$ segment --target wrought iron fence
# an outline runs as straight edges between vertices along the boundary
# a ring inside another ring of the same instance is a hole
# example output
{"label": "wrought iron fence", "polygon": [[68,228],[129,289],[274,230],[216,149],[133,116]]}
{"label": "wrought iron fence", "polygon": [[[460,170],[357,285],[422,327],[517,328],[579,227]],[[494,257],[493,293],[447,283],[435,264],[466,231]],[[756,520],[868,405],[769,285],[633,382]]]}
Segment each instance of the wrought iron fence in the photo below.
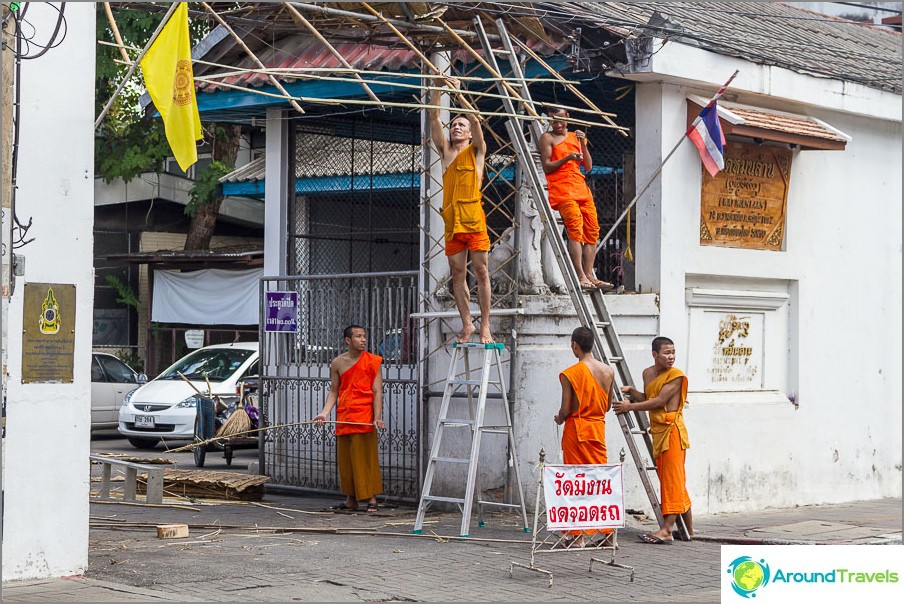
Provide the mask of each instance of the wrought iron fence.
{"label": "wrought iron fence", "polygon": [[322,428],[305,423],[320,412],[330,388],[330,361],[345,350],[342,332],[350,324],[362,324],[368,335],[368,350],[383,357],[383,418],[387,427],[377,435],[385,497],[401,500],[416,500],[420,490],[421,428],[421,411],[418,382],[416,325],[409,315],[417,310],[418,281],[416,271],[333,275],[312,275],[263,279],[261,285],[261,300],[267,291],[293,291],[299,293],[298,333],[260,332],[261,354],[261,415],[266,429],[260,456],[261,470],[277,484],[324,492],[336,492],[339,488],[334,429],[330,424]]}

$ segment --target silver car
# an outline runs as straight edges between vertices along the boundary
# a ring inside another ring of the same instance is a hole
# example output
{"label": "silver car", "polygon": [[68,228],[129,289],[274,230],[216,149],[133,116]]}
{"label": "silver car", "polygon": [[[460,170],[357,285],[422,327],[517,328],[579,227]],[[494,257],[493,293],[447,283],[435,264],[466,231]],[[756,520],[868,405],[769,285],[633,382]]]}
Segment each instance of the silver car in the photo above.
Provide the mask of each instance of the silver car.
{"label": "silver car", "polygon": [[114,355],[96,352],[92,353],[91,374],[91,430],[116,428],[119,420],[119,411],[126,395],[147,381],[147,376],[137,373],[129,366]]}

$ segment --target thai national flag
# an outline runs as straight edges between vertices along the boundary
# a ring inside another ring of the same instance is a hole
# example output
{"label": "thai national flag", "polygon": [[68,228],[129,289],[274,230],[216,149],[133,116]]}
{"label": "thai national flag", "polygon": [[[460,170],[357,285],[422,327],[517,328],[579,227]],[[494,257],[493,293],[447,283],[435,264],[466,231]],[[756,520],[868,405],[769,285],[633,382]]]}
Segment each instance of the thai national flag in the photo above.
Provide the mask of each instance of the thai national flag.
{"label": "thai national flag", "polygon": [[714,176],[724,168],[723,149],[725,140],[717,114],[717,103],[714,101],[702,110],[699,117],[687,131],[687,135],[699,151],[703,163],[710,175]]}

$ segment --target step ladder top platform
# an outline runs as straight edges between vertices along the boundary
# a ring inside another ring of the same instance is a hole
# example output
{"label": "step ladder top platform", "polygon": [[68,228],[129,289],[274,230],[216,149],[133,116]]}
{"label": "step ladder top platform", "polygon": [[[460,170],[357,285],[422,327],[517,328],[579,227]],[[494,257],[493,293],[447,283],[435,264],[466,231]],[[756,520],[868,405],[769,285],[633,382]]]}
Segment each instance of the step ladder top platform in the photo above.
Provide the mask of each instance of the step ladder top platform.
{"label": "step ladder top platform", "polygon": [[453,348],[469,348],[488,349],[492,349],[503,350],[505,347],[504,343],[489,343],[485,344],[483,343],[469,342],[465,343],[453,342],[452,345]]}

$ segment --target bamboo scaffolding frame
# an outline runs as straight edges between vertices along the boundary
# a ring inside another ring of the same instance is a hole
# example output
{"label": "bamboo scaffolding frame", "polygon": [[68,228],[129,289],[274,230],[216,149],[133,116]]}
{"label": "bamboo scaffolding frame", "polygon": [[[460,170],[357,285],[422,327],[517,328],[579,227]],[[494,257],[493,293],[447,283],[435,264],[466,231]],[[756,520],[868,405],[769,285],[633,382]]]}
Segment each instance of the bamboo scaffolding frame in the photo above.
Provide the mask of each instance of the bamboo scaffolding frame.
{"label": "bamboo scaffolding frame", "polygon": [[[359,99],[325,99],[321,98],[286,95],[271,93],[248,87],[209,80],[206,76],[194,78],[198,81],[202,81],[216,84],[228,88],[274,98],[286,100],[292,99],[308,103],[336,106],[340,105],[381,106],[415,109],[429,109],[434,108],[447,109],[444,107],[421,103],[410,103],[387,101],[382,101],[378,103],[369,100]],[[515,117],[527,121],[547,121],[546,117],[540,116],[536,117],[510,114],[503,112],[493,112],[481,111],[474,108],[460,108],[458,112],[475,114],[479,116],[502,117]],[[609,124],[598,122],[593,122],[570,117],[566,120],[574,124],[607,128],[613,128]],[[470,94],[467,91],[461,94]],[[473,107],[469,102],[469,106]]]}
{"label": "bamboo scaffolding frame", "polygon": [[[435,75],[442,78],[449,77],[438,68],[406,37],[386,18],[367,3],[362,1],[361,5],[379,19],[392,30],[403,43],[410,48]],[[476,108],[465,98],[460,90],[455,95],[458,99],[460,104],[468,109],[476,111]],[[479,112],[476,112],[479,118]]]}
{"label": "bamboo scaffolding frame", "polygon": [[[393,19],[389,19],[376,12],[364,2],[360,3],[371,12],[374,16],[306,3],[299,3],[293,2],[292,5],[299,9],[317,13],[354,19],[363,22],[373,22],[377,20],[397,31],[396,26],[428,33],[443,33],[443,29],[434,25],[412,23]],[[455,30],[458,35],[476,38],[476,33],[464,30]],[[490,35],[490,40],[499,41],[498,35]]]}
{"label": "bamboo scaffolding frame", "polygon": [[[261,69],[266,67],[254,53],[225,21],[216,13],[210,5],[205,2],[201,2],[202,7],[206,10],[223,26],[236,42],[246,53],[251,59],[257,63]],[[267,77],[276,88],[288,95],[288,92],[284,89],[282,85],[273,75]],[[296,101],[290,99],[289,102],[300,114],[306,113]]]}
{"label": "bamboo scaffolding frame", "polygon": [[[424,78],[424,74],[420,72],[391,72],[339,67],[278,67],[252,68],[236,68],[236,66],[197,59],[193,59],[193,64],[224,68],[232,71],[209,74],[205,77],[220,77],[245,75],[251,73],[281,75],[288,77],[298,74],[332,73],[336,74],[349,73],[357,73],[362,75],[414,79],[420,80]],[[494,82],[500,78],[459,75],[456,78],[462,81],[481,82]],[[563,83],[563,79],[533,77],[520,80],[529,83]],[[120,44],[103,40],[97,40],[98,44],[112,47],[123,48],[127,50],[139,51],[142,49],[126,44]],[[132,60],[117,60],[120,64],[131,65]],[[564,82],[575,84],[580,82],[564,79]],[[590,113],[595,113],[595,110],[581,110]]]}
{"label": "bamboo scaffolding frame", "polygon": [[[289,2],[282,3],[288,8],[294,18],[301,22],[331,53],[335,57],[340,61],[344,67],[351,69],[352,67],[348,62],[304,16]],[[370,88],[362,79],[359,74],[353,73],[354,77],[360,82],[362,87],[370,98],[377,102],[381,101]]]}
{"label": "bamboo scaffolding frame", "polygon": [[[446,87],[429,86],[381,79],[373,79],[369,75],[365,81],[357,77],[355,81],[345,77],[327,76],[301,73],[293,74],[281,70],[277,73],[289,74],[300,80],[308,80],[331,81],[349,83],[360,81],[370,84],[382,85],[419,90],[434,90],[449,91]],[[211,81],[215,78],[226,78],[249,73],[264,73],[271,72],[271,70],[259,70],[244,70],[211,74],[200,76],[196,79],[204,78],[204,82],[216,84]],[[544,107],[554,108],[583,113],[597,114],[595,110],[552,103],[543,102]],[[483,98],[500,99],[507,98],[500,94],[471,90],[467,90],[462,93]],[[381,77],[395,77],[396,73],[386,72],[380,72]],[[419,74],[417,78],[422,79],[424,74]],[[557,82],[547,78],[546,82]],[[567,122],[569,117],[562,120]]]}
{"label": "bamboo scaffolding frame", "polygon": [[[620,133],[625,137],[628,137],[627,129],[616,125],[610,118],[615,114],[604,112],[600,109],[587,97],[571,84],[566,82],[563,77],[562,81],[570,91],[594,109],[602,117],[611,123],[611,127],[618,128]],[[526,44],[514,38],[512,38],[528,55],[542,66],[556,78],[559,74]]]}
{"label": "bamboo scaffolding frame", "polygon": [[442,20],[437,17],[436,20],[471,54],[491,75],[500,80],[503,85],[515,99],[520,102],[527,112],[533,117],[538,118],[540,117],[533,107],[534,102],[525,100],[507,81],[475,50],[449,26]]}

